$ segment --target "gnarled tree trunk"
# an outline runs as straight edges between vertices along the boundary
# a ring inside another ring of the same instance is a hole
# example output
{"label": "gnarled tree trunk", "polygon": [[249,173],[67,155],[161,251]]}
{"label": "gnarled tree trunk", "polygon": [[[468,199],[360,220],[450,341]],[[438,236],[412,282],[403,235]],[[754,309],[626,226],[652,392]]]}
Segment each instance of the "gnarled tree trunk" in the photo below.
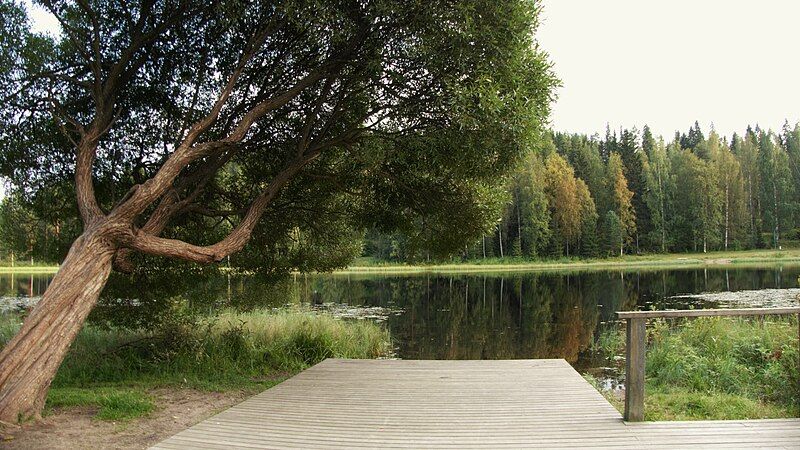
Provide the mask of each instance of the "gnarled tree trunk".
{"label": "gnarled tree trunk", "polygon": [[0,421],[11,423],[39,417],[44,404],[48,389],[66,353],[89,313],[96,303],[111,271],[114,245],[95,229],[88,230],[74,242],[66,258],[42,298],[25,321],[16,336],[0,351]]}

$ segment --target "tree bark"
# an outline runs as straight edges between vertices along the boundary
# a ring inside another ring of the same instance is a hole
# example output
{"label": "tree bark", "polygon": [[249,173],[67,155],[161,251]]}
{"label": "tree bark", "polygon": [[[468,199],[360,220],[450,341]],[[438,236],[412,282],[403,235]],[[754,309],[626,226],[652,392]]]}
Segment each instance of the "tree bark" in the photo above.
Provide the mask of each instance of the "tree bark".
{"label": "tree bark", "polygon": [[499,241],[500,257],[503,258],[504,254],[503,250],[502,233],[500,226],[499,224],[498,226],[498,233]]}
{"label": "tree bark", "polygon": [[66,258],[42,298],[25,321],[20,330],[0,353],[0,421],[11,423],[40,417],[48,389],[66,353],[89,313],[96,303],[110,273],[114,246],[100,231],[93,227],[78,238],[73,244]]}
{"label": "tree bark", "polygon": [[773,191],[774,225],[773,239],[774,241],[774,248],[779,249],[779,219],[778,202],[777,187],[774,178],[772,182]]}
{"label": "tree bark", "polygon": [[726,252],[728,250],[729,232],[729,205],[730,201],[729,196],[729,181],[726,174],[725,195],[725,219],[724,242],[724,248]]}

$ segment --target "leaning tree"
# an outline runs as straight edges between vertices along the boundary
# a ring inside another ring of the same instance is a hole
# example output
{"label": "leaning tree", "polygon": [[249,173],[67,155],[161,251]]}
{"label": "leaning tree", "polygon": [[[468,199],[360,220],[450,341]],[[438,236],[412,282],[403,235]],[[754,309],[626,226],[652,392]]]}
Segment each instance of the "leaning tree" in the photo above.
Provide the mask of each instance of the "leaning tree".
{"label": "leaning tree", "polygon": [[143,254],[204,264],[215,263],[246,248],[250,263],[268,267],[287,242],[305,242],[291,268],[310,269],[340,265],[343,260],[314,253],[344,253],[354,230],[372,227],[403,231],[443,253],[480,234],[491,214],[501,176],[536,139],[547,116],[555,80],[546,57],[534,40],[538,4],[533,0],[401,0],[259,1],[119,0],[39,1],[61,24],[55,36],[31,33],[24,8],[9,0],[3,0],[0,36],[0,147],[0,174],[9,179],[16,196],[51,199],[43,203],[79,217],[83,226],[44,296],[0,354],[0,420],[11,422],[39,415],[49,386],[67,350],[99,297],[112,270],[133,271]]}

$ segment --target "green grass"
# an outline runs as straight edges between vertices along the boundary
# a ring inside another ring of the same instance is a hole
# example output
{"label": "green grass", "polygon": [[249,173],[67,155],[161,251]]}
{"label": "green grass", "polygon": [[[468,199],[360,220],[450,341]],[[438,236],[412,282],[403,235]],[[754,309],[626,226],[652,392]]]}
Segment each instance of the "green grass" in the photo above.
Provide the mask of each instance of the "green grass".
{"label": "green grass", "polygon": [[[178,320],[159,332],[137,332],[88,326],[81,331],[54,379],[47,401],[48,408],[75,406],[99,407],[96,418],[106,420],[124,420],[145,415],[154,408],[147,391],[159,387],[181,387],[212,391],[242,390],[255,392],[268,388],[296,373],[329,357],[352,358],[373,358],[389,356],[392,348],[388,332],[378,325],[368,321],[347,321],[305,311],[261,311],[249,313],[224,312],[217,316],[200,320]],[[5,343],[19,327],[19,317],[0,316],[0,343]]]}
{"label": "green grass", "polygon": [[101,420],[114,421],[124,421],[147,415],[156,407],[149,396],[139,390],[110,387],[94,388],[55,387],[48,393],[47,404],[49,408],[93,407],[98,409],[94,417]]}
{"label": "green grass", "polygon": [[548,259],[532,259],[511,257],[479,259],[464,261],[437,262],[429,264],[410,264],[376,260],[372,258],[359,258],[349,267],[337,272],[342,274],[363,273],[394,273],[437,272],[478,272],[501,271],[602,270],[612,268],[630,268],[634,269],[684,267],[717,267],[774,264],[800,264],[800,249],[768,250],[725,251],[702,253],[651,254],[639,255],[625,255],[621,257],[597,258],[587,258],[567,257]]}
{"label": "green grass", "polygon": [[774,418],[797,417],[797,410],[785,405],[767,402],[739,395],[716,392],[705,392],[687,391],[680,389],[657,388],[652,392],[648,392],[645,402],[646,420],[656,421],[675,420],[723,420],[770,419]]}
{"label": "green grass", "polygon": [[[378,273],[383,274],[402,274],[432,272],[484,272],[517,271],[599,270],[616,269],[658,269],[688,267],[720,267],[737,266],[741,267],[756,266],[761,267],[765,264],[800,264],[800,243],[787,240],[783,250],[762,249],[758,250],[723,251],[703,253],[686,253],[625,255],[621,257],[593,258],[568,257],[552,258],[527,258],[515,257],[476,259],[464,261],[457,260],[413,264],[380,260],[370,257],[359,257],[347,268],[333,272],[340,274]],[[55,265],[19,265],[9,267],[0,262],[0,273],[55,273],[59,268]]]}
{"label": "green grass", "polygon": [[10,266],[0,266],[0,274],[12,274],[10,273],[18,274],[16,273],[25,274],[36,274],[40,273],[43,274],[47,274],[56,273],[59,268],[57,265],[16,265],[12,267]]}
{"label": "green grass", "polygon": [[[800,417],[800,356],[798,352],[797,318],[760,320],[716,318],[700,318],[676,323],[656,319],[648,325],[648,347],[646,363],[645,419],[652,420],[745,419],[791,417]],[[624,340],[621,330],[614,329],[602,334],[592,349],[603,354],[614,364],[613,356],[624,355]],[[621,404],[618,393],[605,391],[605,395],[619,408]]]}

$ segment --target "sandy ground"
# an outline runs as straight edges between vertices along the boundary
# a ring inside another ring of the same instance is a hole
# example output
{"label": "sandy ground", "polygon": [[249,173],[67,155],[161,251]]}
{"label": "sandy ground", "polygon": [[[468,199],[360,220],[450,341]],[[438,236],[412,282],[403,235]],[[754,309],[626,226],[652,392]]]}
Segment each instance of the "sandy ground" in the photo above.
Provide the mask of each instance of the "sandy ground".
{"label": "sandy ground", "polygon": [[88,408],[57,410],[38,422],[24,425],[18,428],[1,430],[0,449],[144,449],[216,413],[242,401],[252,393],[237,391],[221,393],[214,393],[185,389],[158,389],[149,392],[156,400],[157,409],[146,417],[123,423],[106,422],[93,419],[95,411]]}

